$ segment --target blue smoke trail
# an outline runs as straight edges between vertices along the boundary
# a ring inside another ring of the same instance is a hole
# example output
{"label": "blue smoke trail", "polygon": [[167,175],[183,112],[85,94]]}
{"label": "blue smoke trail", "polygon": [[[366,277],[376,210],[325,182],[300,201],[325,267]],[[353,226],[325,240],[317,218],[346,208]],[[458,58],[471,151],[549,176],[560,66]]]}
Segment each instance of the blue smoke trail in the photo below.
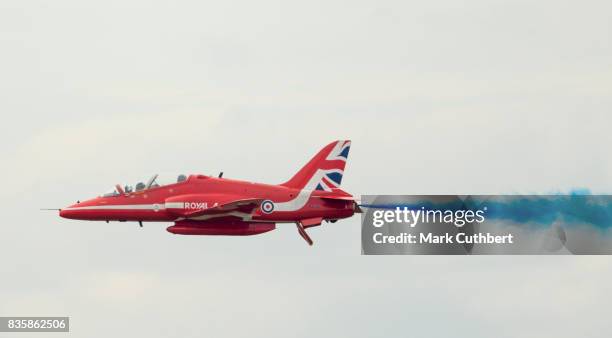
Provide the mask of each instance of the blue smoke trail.
{"label": "blue smoke trail", "polygon": [[408,203],[398,203],[363,205],[367,208],[388,209],[400,208],[434,210],[448,210],[452,211],[486,209],[486,220],[509,221],[518,225],[522,224],[541,227],[548,227],[557,222],[561,222],[565,226],[574,226],[587,224],[600,229],[612,228],[612,195],[591,195],[587,189],[573,190],[570,194],[542,195],[498,195],[492,196],[480,195],[470,196],[463,201],[459,199],[449,202],[447,198],[442,202],[436,202],[434,196],[429,196],[427,200]]}

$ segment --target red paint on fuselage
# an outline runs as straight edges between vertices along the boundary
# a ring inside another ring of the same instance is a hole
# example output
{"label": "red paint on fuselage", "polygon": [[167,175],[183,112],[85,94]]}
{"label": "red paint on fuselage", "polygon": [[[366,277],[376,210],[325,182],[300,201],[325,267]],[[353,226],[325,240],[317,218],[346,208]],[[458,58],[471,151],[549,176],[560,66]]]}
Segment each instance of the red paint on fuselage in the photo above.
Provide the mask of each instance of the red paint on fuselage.
{"label": "red paint on fuselage", "polygon": [[60,211],[60,217],[74,219],[100,221],[153,221],[168,222],[175,221],[180,218],[166,209],[166,199],[185,195],[209,195],[219,199],[227,195],[227,199],[236,198],[256,198],[269,200],[276,204],[289,202],[297,199],[300,193],[309,195],[303,207],[289,211],[276,211],[266,214],[259,208],[253,212],[252,221],[259,222],[295,222],[305,218],[320,217],[324,219],[340,219],[350,217],[354,214],[354,201],[348,200],[335,200],[321,199],[320,197],[333,195],[333,193],[322,191],[303,192],[299,189],[294,189],[278,185],[272,185],[198,175],[191,175],[186,181],[117,196],[105,197],[99,197],[78,203]]}

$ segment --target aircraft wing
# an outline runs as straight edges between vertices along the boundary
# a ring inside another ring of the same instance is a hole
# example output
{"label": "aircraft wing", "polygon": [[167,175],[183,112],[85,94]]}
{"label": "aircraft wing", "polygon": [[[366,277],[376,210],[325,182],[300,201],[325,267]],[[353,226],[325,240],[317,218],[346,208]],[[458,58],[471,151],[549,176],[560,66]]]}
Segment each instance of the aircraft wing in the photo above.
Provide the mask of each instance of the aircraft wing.
{"label": "aircraft wing", "polygon": [[330,192],[325,192],[320,195],[317,195],[318,198],[326,200],[335,201],[342,201],[340,200],[349,201],[355,201],[355,197],[351,195],[340,189],[332,189],[332,191]]}
{"label": "aircraft wing", "polygon": [[225,203],[220,204],[216,206],[210,208],[191,211],[184,212],[183,216],[188,218],[208,215],[212,215],[231,212],[239,212],[243,213],[250,214],[259,207],[259,205],[265,200],[261,199],[252,198],[250,199],[245,199],[235,200]]}

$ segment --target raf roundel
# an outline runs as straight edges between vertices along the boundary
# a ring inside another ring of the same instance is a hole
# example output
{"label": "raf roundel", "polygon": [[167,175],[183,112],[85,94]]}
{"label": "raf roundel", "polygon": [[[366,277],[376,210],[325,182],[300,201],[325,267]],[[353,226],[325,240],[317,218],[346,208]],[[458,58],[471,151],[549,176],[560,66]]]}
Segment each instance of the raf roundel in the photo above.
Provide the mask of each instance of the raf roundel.
{"label": "raf roundel", "polygon": [[266,214],[269,214],[273,212],[274,210],[274,203],[270,200],[266,200],[261,203],[261,211]]}

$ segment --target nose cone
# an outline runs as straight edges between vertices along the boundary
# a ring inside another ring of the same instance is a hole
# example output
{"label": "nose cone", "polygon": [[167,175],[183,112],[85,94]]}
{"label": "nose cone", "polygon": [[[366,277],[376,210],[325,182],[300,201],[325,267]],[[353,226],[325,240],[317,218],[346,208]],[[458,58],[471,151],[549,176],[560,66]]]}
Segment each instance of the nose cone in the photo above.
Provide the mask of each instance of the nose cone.
{"label": "nose cone", "polygon": [[97,205],[97,199],[92,199],[86,201],[78,202],[65,208],[61,209],[59,215],[64,218],[71,219],[83,220],[87,220],[91,219],[90,210],[91,206]]}
{"label": "nose cone", "polygon": [[79,215],[81,214],[81,211],[75,208],[80,204],[75,204],[70,206],[69,206],[60,210],[59,215],[64,218],[71,219],[79,219]]}
{"label": "nose cone", "polygon": [[67,218],[72,218],[68,216],[71,214],[70,213],[69,211],[65,209],[61,209],[59,213],[60,217]]}

